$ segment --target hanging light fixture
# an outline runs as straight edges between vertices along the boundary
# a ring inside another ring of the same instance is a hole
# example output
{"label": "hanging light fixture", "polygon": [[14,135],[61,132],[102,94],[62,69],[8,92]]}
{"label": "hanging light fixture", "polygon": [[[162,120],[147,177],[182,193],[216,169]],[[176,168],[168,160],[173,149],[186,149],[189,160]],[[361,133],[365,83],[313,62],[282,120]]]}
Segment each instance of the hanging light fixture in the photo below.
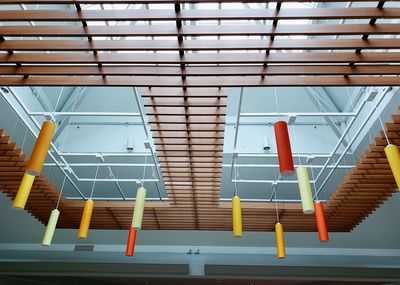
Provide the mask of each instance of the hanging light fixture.
{"label": "hanging light fixture", "polygon": [[239,197],[235,195],[232,199],[232,216],[233,232],[233,236],[236,237],[242,237],[242,216],[241,205],[241,201]]}
{"label": "hanging light fixture", "polygon": [[45,121],[42,125],[41,129],[34,147],[31,156],[27,165],[26,172],[27,173],[34,176],[39,176],[41,172],[44,163],[46,159],[47,155],[56,126],[54,122],[50,121]]}
{"label": "hanging light fixture", "polygon": [[234,191],[232,201],[232,218],[233,236],[236,237],[242,237],[242,218],[241,201],[238,195],[238,190],[236,181],[238,177],[237,174],[237,167],[233,165],[231,166],[234,167],[235,174]]}
{"label": "hanging light fixture", "polygon": [[134,209],[132,223],[132,228],[137,229],[141,229],[143,218],[144,210],[146,195],[147,190],[143,187],[140,187],[137,191]]}
{"label": "hanging light fixture", "polygon": [[[310,214],[314,213],[314,207],[312,194],[310,180],[309,181],[308,169],[304,166],[302,166],[301,156],[299,155],[298,159],[299,163],[300,166],[296,168],[297,177],[299,189],[302,205],[303,213],[306,214]],[[299,142],[298,138],[296,134],[296,130],[294,125],[292,125],[293,132],[296,144],[297,143]],[[301,152],[300,153],[300,148],[298,145],[299,153],[300,154]]]}
{"label": "hanging light fixture", "polygon": [[44,246],[49,246],[51,245],[54,234],[59,217],[60,213],[58,209],[60,201],[64,187],[66,179],[66,176],[64,176],[64,180],[63,180],[57,203],[55,209],[53,209],[50,215],[47,226],[45,232],[42,242],[43,247]]}
{"label": "hanging light fixture", "polygon": [[393,175],[397,185],[398,191],[400,191],[400,155],[399,151],[398,146],[392,144],[388,144],[384,149],[385,153],[391,169]]}
{"label": "hanging light fixture", "polygon": [[130,226],[128,237],[126,249],[126,256],[132,256],[134,255],[134,251],[135,247],[136,239],[137,230],[131,227]]}
{"label": "hanging light fixture", "polygon": [[24,173],[19,189],[14,199],[13,203],[13,207],[17,209],[24,209],[25,206],[27,201],[33,184],[36,177],[27,173]]}
{"label": "hanging light fixture", "polygon": [[324,212],[323,205],[320,201],[316,201],[314,206],[315,208],[315,214],[317,225],[318,230],[318,234],[320,242],[327,242],[329,241],[329,237],[327,228],[325,218]]}
{"label": "hanging light fixture", "polygon": [[274,196],[275,202],[276,218],[275,231],[276,237],[276,241],[277,257],[280,259],[284,259],[286,256],[285,245],[284,238],[283,227],[279,219],[279,214],[277,200],[277,191],[275,191]]}
{"label": "hanging light fixture", "polygon": [[99,163],[96,168],[95,176],[92,187],[89,199],[85,201],[83,213],[82,214],[80,226],[78,232],[78,237],[81,238],[87,238],[91,220],[92,215],[94,206],[94,202],[92,199],[94,191],[98,173],[99,167]]}
{"label": "hanging light fixture", "polygon": [[297,167],[296,172],[297,172],[298,184],[301,198],[303,213],[306,214],[313,214],[314,212],[314,206],[311,188],[308,172],[306,167],[304,166],[299,166],[301,167]]}
{"label": "hanging light fixture", "polygon": [[42,245],[45,246],[50,246],[52,242],[53,237],[56,227],[60,213],[58,209],[53,209],[50,216],[45,232],[42,242]]}
{"label": "hanging light fixture", "polygon": [[79,229],[78,233],[78,237],[81,238],[87,238],[91,220],[92,215],[94,206],[94,201],[90,199],[85,201],[84,208],[82,215]]}
{"label": "hanging light fixture", "polygon": [[286,257],[285,246],[284,238],[283,227],[281,223],[279,222],[278,221],[275,225],[276,240],[277,256],[280,259],[282,259]]}
{"label": "hanging light fixture", "polygon": [[400,155],[399,151],[398,146],[391,144],[388,137],[385,127],[379,115],[378,117],[380,122],[382,126],[386,141],[387,141],[387,145],[384,149],[386,156],[388,161],[397,186],[398,191],[400,191]]}
{"label": "hanging light fixture", "polygon": [[285,121],[279,121],[274,124],[274,129],[276,141],[280,171],[282,176],[289,176],[294,174],[294,166],[291,148],[287,124]]}
{"label": "hanging light fixture", "polygon": [[318,194],[315,183],[315,179],[314,175],[313,168],[311,168],[312,179],[314,180],[314,189],[316,202],[314,203],[315,215],[317,226],[318,234],[320,242],[327,242],[329,241],[329,237],[324,214],[323,204],[319,201]]}
{"label": "hanging light fixture", "polygon": [[39,176],[40,174],[48,152],[54,132],[55,128],[55,124],[51,121],[45,121],[42,126],[27,166],[22,180],[19,189],[13,202],[13,207],[17,209],[24,209],[30,193],[33,184],[36,176]]}

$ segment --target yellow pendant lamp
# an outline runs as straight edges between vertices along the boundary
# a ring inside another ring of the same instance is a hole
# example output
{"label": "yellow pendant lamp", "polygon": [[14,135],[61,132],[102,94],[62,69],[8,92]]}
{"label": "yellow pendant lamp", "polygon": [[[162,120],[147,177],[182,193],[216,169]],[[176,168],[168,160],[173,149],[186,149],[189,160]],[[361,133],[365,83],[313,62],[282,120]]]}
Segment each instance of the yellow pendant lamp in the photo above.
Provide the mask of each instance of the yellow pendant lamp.
{"label": "yellow pendant lamp", "polygon": [[399,151],[398,146],[391,144],[388,137],[385,127],[379,115],[378,117],[380,122],[387,142],[387,145],[384,149],[386,156],[388,161],[397,186],[398,191],[400,191],[400,155]]}
{"label": "yellow pendant lamp", "polygon": [[241,201],[239,197],[235,195],[232,199],[232,216],[233,232],[233,236],[236,237],[242,237],[242,216],[241,205]]}
{"label": "yellow pendant lamp", "polygon": [[87,238],[91,220],[92,215],[94,206],[94,201],[90,199],[86,201],[85,200],[84,208],[81,219],[81,221],[78,233],[78,237],[81,238]]}
{"label": "yellow pendant lamp", "polygon": [[13,202],[13,207],[17,209],[24,209],[25,206],[27,201],[33,184],[36,177],[27,173],[24,173],[24,175],[15,198]]}
{"label": "yellow pendant lamp", "polygon": [[301,198],[303,213],[306,214],[313,214],[314,212],[314,206],[311,188],[308,172],[306,167],[304,166],[299,166],[301,167],[297,167],[296,171],[298,180],[298,184]]}
{"label": "yellow pendant lamp", "polygon": [[145,204],[146,196],[146,190],[144,187],[140,187],[137,191],[134,209],[132,223],[132,228],[137,229],[141,229],[143,218]]}
{"label": "yellow pendant lamp", "polygon": [[66,176],[64,176],[64,180],[63,180],[57,203],[55,209],[53,209],[50,215],[47,226],[45,232],[42,242],[43,247],[44,246],[50,246],[52,242],[52,241],[56,228],[60,213],[58,209],[61,198],[63,191],[66,179]]}
{"label": "yellow pendant lamp", "polygon": [[398,191],[400,191],[400,155],[399,150],[397,146],[392,144],[390,144],[386,146],[384,150],[390,166],[392,172],[397,185]]}
{"label": "yellow pendant lamp", "polygon": [[283,259],[286,257],[285,246],[284,238],[283,227],[281,223],[279,222],[278,221],[275,225],[276,240],[277,256],[279,259]]}
{"label": "yellow pendant lamp", "polygon": [[30,193],[35,177],[40,175],[41,171],[47,155],[55,129],[55,124],[51,121],[45,121],[42,126],[25,171],[23,178],[16,196],[13,203],[13,207],[19,209],[24,209]]}
{"label": "yellow pendant lamp", "polygon": [[45,232],[42,242],[42,245],[45,246],[50,246],[52,242],[53,236],[55,231],[59,216],[60,213],[58,209],[54,209],[51,213]]}

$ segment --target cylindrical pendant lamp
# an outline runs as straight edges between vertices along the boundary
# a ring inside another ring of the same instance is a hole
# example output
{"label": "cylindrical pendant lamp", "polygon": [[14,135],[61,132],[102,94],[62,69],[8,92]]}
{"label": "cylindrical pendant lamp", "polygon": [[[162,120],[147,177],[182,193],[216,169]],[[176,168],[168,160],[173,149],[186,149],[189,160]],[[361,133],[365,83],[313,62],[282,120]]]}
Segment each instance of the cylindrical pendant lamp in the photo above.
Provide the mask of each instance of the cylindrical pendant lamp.
{"label": "cylindrical pendant lamp", "polygon": [[315,214],[317,225],[318,230],[318,234],[320,242],[325,242],[329,241],[329,237],[324,214],[323,204],[318,201],[316,201],[314,206],[315,208]]}
{"label": "cylindrical pendant lamp", "polygon": [[140,187],[137,191],[135,203],[133,216],[132,223],[132,228],[137,229],[141,229],[143,218],[144,209],[146,196],[146,190],[144,187]]}
{"label": "cylindrical pendant lamp", "polygon": [[41,129],[36,142],[27,166],[26,171],[29,175],[39,176],[40,174],[47,155],[56,126],[52,121],[45,121],[42,125]]}
{"label": "cylindrical pendant lamp", "polygon": [[86,201],[85,200],[84,208],[81,219],[80,227],[78,233],[78,237],[81,238],[87,238],[91,220],[93,210],[94,206],[94,201],[90,199]]}
{"label": "cylindrical pendant lamp", "polygon": [[233,232],[233,236],[236,237],[242,237],[242,219],[241,202],[240,198],[238,196],[234,196],[232,199],[232,216]]}
{"label": "cylindrical pendant lamp", "polygon": [[275,226],[276,239],[277,257],[281,259],[285,258],[286,257],[285,246],[284,237],[283,228],[282,224],[278,222]]}
{"label": "cylindrical pendant lamp", "polygon": [[274,129],[276,141],[280,171],[282,176],[289,176],[294,174],[294,166],[291,148],[288,130],[287,123],[284,121],[279,121],[274,124]]}
{"label": "cylindrical pendant lamp", "polygon": [[301,167],[297,167],[296,171],[297,173],[298,183],[301,199],[303,211],[304,214],[310,214],[314,213],[314,206],[311,188],[308,172],[306,167],[304,166],[299,166]]}
{"label": "cylindrical pendant lamp", "polygon": [[19,187],[19,189],[13,202],[13,207],[17,209],[24,209],[25,206],[27,201],[33,184],[36,177],[27,173],[24,173],[23,178]]}
{"label": "cylindrical pendant lamp", "polygon": [[385,147],[385,153],[389,163],[391,170],[395,179],[397,186],[399,192],[400,190],[400,155],[399,150],[397,146],[392,144],[390,144]]}
{"label": "cylindrical pendant lamp", "polygon": [[135,244],[136,240],[136,236],[137,230],[130,227],[128,237],[126,251],[126,256],[133,256],[134,254]]}
{"label": "cylindrical pendant lamp", "polygon": [[58,209],[53,209],[55,210],[52,210],[45,232],[42,242],[42,245],[45,246],[49,246],[51,245],[53,236],[55,231],[59,216],[60,213]]}

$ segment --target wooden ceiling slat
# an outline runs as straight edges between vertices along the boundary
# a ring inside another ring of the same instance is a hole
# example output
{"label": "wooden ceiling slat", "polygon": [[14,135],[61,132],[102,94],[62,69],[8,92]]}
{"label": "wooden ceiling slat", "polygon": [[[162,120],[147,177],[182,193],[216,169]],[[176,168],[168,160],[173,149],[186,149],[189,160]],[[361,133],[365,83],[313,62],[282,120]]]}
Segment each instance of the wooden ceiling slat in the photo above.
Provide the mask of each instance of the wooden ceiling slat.
{"label": "wooden ceiling slat", "polygon": [[166,51],[189,50],[274,50],[323,50],[370,49],[400,49],[400,39],[370,39],[366,40],[360,39],[336,39],[332,40],[328,39],[297,39],[253,40],[187,40],[180,44],[178,41],[166,40],[94,40],[90,41],[84,40],[7,40],[0,42],[0,51],[6,51],[10,50],[17,51]]}
{"label": "wooden ceiling slat", "polygon": [[327,63],[400,63],[400,52],[367,52],[359,54],[347,52],[323,53],[316,53],[302,53],[300,57],[297,53],[271,53],[267,55],[260,53],[186,53],[182,58],[177,54],[141,53],[99,53],[95,55],[84,53],[48,53],[44,54],[36,53],[26,53],[0,54],[0,63],[11,63],[50,64],[98,64],[96,63],[111,64],[115,63],[122,64],[178,64],[182,63],[189,64],[236,64],[277,63],[289,63],[293,64],[300,63],[316,63],[320,64]]}
{"label": "wooden ceiling slat", "polygon": [[[384,34],[395,35],[400,33],[400,24],[377,24],[373,25],[365,24],[336,24],[280,25],[273,27],[272,25],[252,24],[239,25],[233,24],[228,25],[208,25],[204,26],[198,25],[184,25],[179,29],[179,34],[183,36],[226,36],[249,35],[277,36],[300,35],[316,36],[329,35],[362,35],[366,34],[375,35],[382,35]],[[178,36],[178,31],[174,25],[151,26],[89,26],[85,27],[77,26],[0,26],[0,36],[20,37],[24,36],[31,37],[79,37],[88,36],[97,37],[106,36],[110,37],[139,36]]]}
{"label": "wooden ceiling slat", "polygon": [[145,10],[141,9],[131,10],[83,10],[79,11],[59,10],[14,10],[10,11],[4,10],[0,11],[0,21],[12,22],[29,21],[41,22],[56,21],[79,21],[167,21],[174,21],[179,20],[186,21],[209,20],[285,20],[312,19],[361,19],[382,18],[387,19],[400,18],[400,8],[382,8],[359,7],[355,8],[302,8],[280,9],[278,12],[273,9],[230,9],[216,10],[218,9],[181,10],[178,17],[174,10]]}
{"label": "wooden ceiling slat", "polygon": [[[251,87],[262,86],[291,87],[314,86],[400,86],[400,78],[396,76],[369,77],[359,76],[350,76],[346,77],[340,76],[276,76],[260,78],[259,76],[243,76],[221,77],[187,77],[184,83],[180,77],[103,77],[62,76],[56,77],[41,76],[17,77],[4,77],[0,76],[0,85],[7,86],[125,86],[129,87],[132,86],[145,87],[149,86],[166,87],[204,87],[208,86],[221,87]],[[160,123],[176,125],[180,121],[172,121],[171,123],[162,122]],[[173,126],[170,130],[175,130]]]}
{"label": "wooden ceiling slat", "polygon": [[[80,4],[156,4],[154,3],[161,4],[188,3],[233,3],[237,2],[244,3],[259,3],[259,0],[196,0],[2,0],[1,4],[8,4],[12,5],[21,4],[31,5],[44,4],[65,4],[69,5]],[[298,2],[309,2],[309,0],[283,0],[279,2],[285,3]],[[317,2],[327,3],[332,2],[345,2],[348,0],[321,0]],[[376,0],[354,0],[351,2],[376,2]],[[397,1],[393,0],[391,1]]]}
{"label": "wooden ceiling slat", "polygon": [[[400,73],[400,65],[357,65],[353,66],[337,65],[294,65],[290,66],[282,65],[273,65],[266,68],[262,66],[189,66],[185,68],[184,74],[188,76],[236,76],[241,75],[245,76],[264,75],[362,75],[373,75],[377,74],[386,75],[396,75]],[[165,76],[176,76],[181,74],[181,67],[149,66],[102,66],[101,68],[97,66],[39,66],[12,66],[9,65],[5,66],[0,66],[0,75],[46,75],[50,76],[77,75],[84,75],[89,76],[100,75],[123,76],[152,76],[156,75]],[[174,101],[167,103],[163,105],[174,105]]]}

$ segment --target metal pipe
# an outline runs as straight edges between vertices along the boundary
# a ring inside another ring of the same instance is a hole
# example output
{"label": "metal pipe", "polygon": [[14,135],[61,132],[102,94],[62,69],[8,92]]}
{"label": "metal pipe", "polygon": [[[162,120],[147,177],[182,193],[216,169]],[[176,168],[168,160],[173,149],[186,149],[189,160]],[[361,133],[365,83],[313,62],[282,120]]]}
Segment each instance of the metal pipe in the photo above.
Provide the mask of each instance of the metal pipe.
{"label": "metal pipe", "polygon": [[231,166],[230,179],[232,183],[233,172],[235,160],[235,154],[237,146],[237,142],[239,126],[241,109],[244,89],[245,88],[241,87],[239,98],[238,108],[237,113],[236,123],[235,130],[234,141],[233,150],[234,154],[232,155]]}
{"label": "metal pipe", "polygon": [[138,183],[143,182],[159,182],[159,179],[132,179],[114,178],[110,179],[106,178],[78,178],[77,180],[80,182],[134,182]]}
{"label": "metal pipe", "polygon": [[358,129],[350,142],[336,162],[335,167],[331,169],[327,176],[318,189],[319,190],[315,193],[314,198],[315,199],[319,193],[320,193],[335,170],[345,155],[348,149],[349,149],[370,119],[385,97],[385,95],[393,88],[389,87],[383,91],[383,92],[382,96],[381,96],[376,104],[369,113],[362,123]]}
{"label": "metal pipe", "polygon": [[[144,112],[143,111],[141,106],[141,102],[136,87],[133,87],[134,95],[138,108],[143,125],[144,130],[146,135],[146,139],[150,142],[150,134],[147,128],[147,125]],[[162,176],[160,170],[158,166],[158,161],[153,149],[151,145],[149,147],[153,160],[156,170],[159,181],[162,181]],[[160,191],[158,187],[157,186],[157,190],[160,200],[162,200],[162,196]]]}
{"label": "metal pipe", "polygon": [[325,112],[327,113],[319,112],[298,113],[284,113],[270,112],[268,113],[241,113],[240,116],[243,117],[276,117],[280,116],[285,117],[326,117],[324,116],[331,117],[353,117],[357,115],[356,113],[352,112]]}
{"label": "metal pipe", "polygon": [[44,116],[48,117],[49,116],[65,116],[69,117],[76,116],[98,116],[103,117],[101,116],[120,117],[138,117],[141,115],[138,113],[118,112],[29,112],[28,115],[33,116]]}
{"label": "metal pipe", "polygon": [[[234,167],[241,168],[277,168],[280,166],[277,164],[235,164]],[[353,165],[339,165],[338,168],[343,169],[350,169],[354,167]],[[307,168],[314,168],[318,169],[323,167],[323,165],[307,165]],[[229,164],[222,164],[222,167],[227,168],[232,166]],[[328,165],[327,168],[332,168],[335,166],[333,165]],[[295,168],[303,165],[295,164]]]}
{"label": "metal pipe", "polygon": [[[57,160],[49,149],[48,153],[51,158],[59,168],[64,174],[77,192],[84,200],[86,198],[79,188],[75,183],[70,177],[64,168],[58,160]],[[14,112],[21,120],[34,137],[37,139],[38,135],[32,128],[28,123],[16,110],[11,102],[8,98],[8,97],[1,93],[4,100],[11,108]],[[9,88],[10,91],[13,96],[21,106],[24,110],[26,113],[26,108],[23,104],[22,106],[19,99],[16,95],[13,89]],[[39,130],[41,128],[40,127],[35,120],[30,117],[32,121],[36,126]],[[52,143],[51,146],[54,150],[54,146]]]}
{"label": "metal pipe", "polygon": [[[283,203],[299,203],[302,201],[298,199],[272,199],[271,201],[268,199],[249,199],[243,198],[245,199],[241,199],[241,202],[255,203],[262,202],[262,203],[269,202],[276,203],[274,202]],[[233,199],[229,198],[220,198],[219,202],[229,202]],[[328,201],[324,200],[320,200],[321,203],[325,203]]]}
{"label": "metal pipe", "polygon": [[[274,158],[278,157],[277,153],[272,154],[270,153],[266,154],[260,153],[253,153],[255,154],[249,153],[243,153],[241,154],[237,154],[237,157],[250,158],[258,158],[256,157],[265,158]],[[327,158],[331,156],[328,154],[293,154],[293,157],[306,158],[311,158],[309,157],[318,158]]]}
{"label": "metal pipe", "polygon": [[[152,164],[136,163],[80,163],[69,163],[70,168],[71,167],[94,167],[98,166],[103,167],[142,167],[146,166],[148,167],[152,167]],[[235,164],[234,167],[241,168],[276,168],[280,165],[276,164]],[[355,166],[351,165],[338,165],[338,167],[336,168],[343,169],[350,169]],[[314,168],[318,169],[323,167],[323,165],[308,165],[307,168]],[[52,166],[56,166],[56,164],[54,163],[46,163],[43,165],[47,167]],[[222,167],[226,168],[230,168],[232,166],[229,164],[222,164]],[[333,165],[328,165],[327,168],[332,168],[335,166]],[[295,167],[299,167],[301,165],[295,165]],[[64,166],[63,164],[60,165]]]}
{"label": "metal pipe", "polygon": [[[152,164],[136,163],[69,163],[69,166],[72,167],[98,167],[96,166],[105,167],[145,167],[143,166],[149,167],[153,167],[153,165]],[[56,164],[54,163],[45,163],[44,166],[56,166]]]}
{"label": "metal pipe", "polygon": [[113,152],[109,153],[91,152],[60,152],[60,155],[65,156],[92,156],[97,157],[101,155],[104,157],[124,157],[128,156],[129,157],[141,157],[150,156],[153,154],[144,152],[145,153],[137,153]]}
{"label": "metal pipe", "polygon": [[[92,200],[97,201],[134,201],[137,199],[135,198],[128,198],[122,199],[124,198],[103,197],[92,197]],[[70,201],[78,200],[82,200],[81,198],[77,197],[67,196],[69,197],[63,197],[67,200],[72,200]],[[146,198],[146,201],[160,201],[160,199],[158,198]],[[161,198],[161,201],[167,201],[170,199],[166,198]]]}
{"label": "metal pipe", "polygon": [[[357,115],[351,119],[349,123],[339,139],[335,146],[333,150],[328,157],[328,158],[325,163],[324,166],[319,172],[315,179],[317,182],[322,175],[325,169],[326,169],[332,158],[341,145],[347,134],[349,132],[357,117],[358,116],[365,105],[367,101],[368,96],[367,95],[365,99],[364,99],[359,107],[356,112]],[[347,144],[349,145],[345,148],[350,149],[347,147],[351,144]]]}
{"label": "metal pipe", "polygon": [[[235,179],[231,181],[234,183],[269,183],[274,184],[272,183],[283,184],[296,184],[299,182],[296,180],[267,180],[269,179],[263,180],[251,180],[241,179],[235,180]],[[310,179],[310,183],[312,184],[315,182],[311,180]]]}

